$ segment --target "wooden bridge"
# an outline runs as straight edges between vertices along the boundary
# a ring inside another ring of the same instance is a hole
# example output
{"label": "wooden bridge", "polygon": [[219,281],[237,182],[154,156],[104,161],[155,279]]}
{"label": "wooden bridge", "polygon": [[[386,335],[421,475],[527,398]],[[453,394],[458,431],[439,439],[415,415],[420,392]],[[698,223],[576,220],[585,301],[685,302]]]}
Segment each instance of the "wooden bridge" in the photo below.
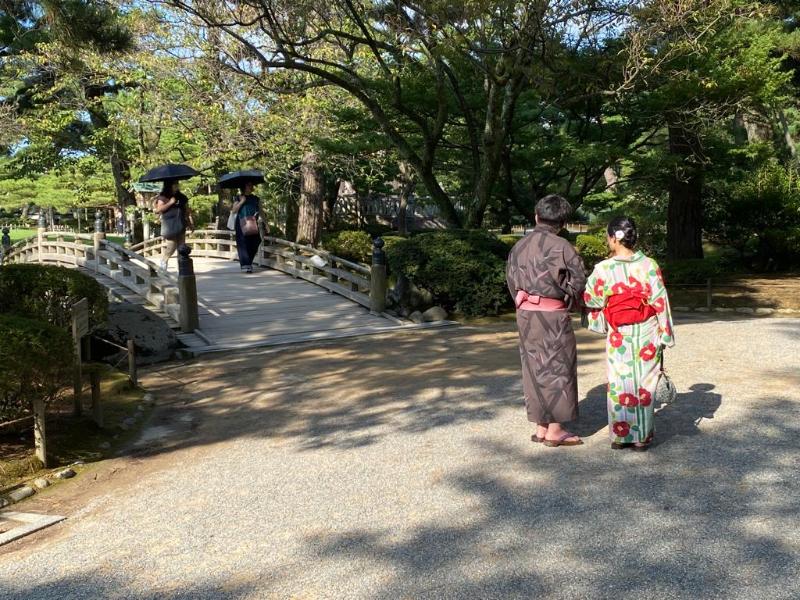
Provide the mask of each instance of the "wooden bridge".
{"label": "wooden bridge", "polygon": [[235,236],[232,231],[200,230],[188,236],[186,243],[190,247],[197,293],[196,309],[200,325],[187,327],[187,297],[181,298],[181,280],[175,273],[162,270],[159,265],[163,239],[156,238],[127,249],[106,239],[103,234],[79,234],[40,231],[37,236],[17,243],[6,253],[5,262],[40,262],[77,268],[95,278],[108,289],[112,299],[141,305],[163,318],[178,334],[179,339],[193,353],[246,348],[379,333],[411,325],[383,312],[386,283],[373,281],[373,268],[346,260],[317,249],[272,237],[265,237],[253,265],[258,267],[253,274],[242,273],[237,262]]}

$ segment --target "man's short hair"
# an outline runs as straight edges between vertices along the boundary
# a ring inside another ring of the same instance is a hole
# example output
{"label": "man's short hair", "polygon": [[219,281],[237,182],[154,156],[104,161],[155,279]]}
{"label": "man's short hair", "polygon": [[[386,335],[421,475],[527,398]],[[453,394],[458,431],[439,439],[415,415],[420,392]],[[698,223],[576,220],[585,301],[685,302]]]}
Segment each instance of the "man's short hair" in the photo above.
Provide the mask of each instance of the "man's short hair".
{"label": "man's short hair", "polygon": [[561,196],[554,194],[550,194],[539,200],[535,208],[535,213],[540,222],[556,226],[560,225],[566,222],[573,210],[569,202]]}

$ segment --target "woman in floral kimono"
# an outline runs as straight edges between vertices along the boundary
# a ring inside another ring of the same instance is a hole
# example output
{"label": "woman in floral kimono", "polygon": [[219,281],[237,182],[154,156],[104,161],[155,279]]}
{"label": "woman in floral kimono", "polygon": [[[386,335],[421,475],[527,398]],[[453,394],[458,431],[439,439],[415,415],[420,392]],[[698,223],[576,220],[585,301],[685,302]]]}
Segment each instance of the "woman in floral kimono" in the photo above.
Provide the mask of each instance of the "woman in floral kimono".
{"label": "woman in floral kimono", "polygon": [[598,333],[607,334],[608,412],[612,448],[617,449],[632,446],[634,450],[645,451],[654,437],[654,397],[660,371],[660,360],[663,349],[674,345],[673,327],[668,299],[661,272],[655,261],[635,249],[638,234],[633,219],[618,217],[610,222],[607,229],[607,241],[613,256],[597,265],[587,283],[584,300],[589,311],[589,329]]}

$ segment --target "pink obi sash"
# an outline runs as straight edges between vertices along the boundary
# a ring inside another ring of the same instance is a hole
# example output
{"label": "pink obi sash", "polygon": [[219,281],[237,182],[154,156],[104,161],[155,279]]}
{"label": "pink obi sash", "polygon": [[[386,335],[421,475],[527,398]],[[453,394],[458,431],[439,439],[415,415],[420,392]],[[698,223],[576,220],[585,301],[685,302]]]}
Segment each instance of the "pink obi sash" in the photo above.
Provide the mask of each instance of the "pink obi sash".
{"label": "pink obi sash", "polygon": [[563,311],[567,309],[566,304],[561,300],[533,295],[530,295],[523,290],[519,290],[516,295],[515,300],[515,305],[518,310],[553,312],[558,311]]}

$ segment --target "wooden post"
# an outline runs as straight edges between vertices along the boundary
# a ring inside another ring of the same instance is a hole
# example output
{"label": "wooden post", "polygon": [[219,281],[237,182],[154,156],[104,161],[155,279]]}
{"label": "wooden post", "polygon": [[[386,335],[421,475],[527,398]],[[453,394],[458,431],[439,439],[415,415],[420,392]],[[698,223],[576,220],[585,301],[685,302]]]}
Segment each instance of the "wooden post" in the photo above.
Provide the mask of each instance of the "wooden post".
{"label": "wooden post", "polygon": [[106,236],[105,231],[104,215],[100,209],[97,209],[95,217],[93,246],[95,257],[95,271],[99,270],[100,262],[100,258],[99,253],[102,243]]}
{"label": "wooden post", "polygon": [[375,314],[381,314],[385,309],[386,304],[387,286],[386,255],[383,249],[385,242],[378,236],[373,242],[373,253],[371,271],[370,294],[371,308],[371,312]]}
{"label": "wooden post", "polygon": [[33,401],[35,454],[36,458],[42,463],[44,467],[48,467],[47,460],[46,435],[46,412],[44,399],[38,398]]}
{"label": "wooden post", "polygon": [[138,386],[138,379],[136,362],[135,349],[135,345],[134,340],[130,339],[127,341],[128,357],[129,376],[132,386]]}
{"label": "wooden post", "polygon": [[37,237],[38,247],[38,262],[41,263],[44,250],[44,238],[46,231],[46,220],[44,214],[40,214],[38,221]]}
{"label": "wooden post", "polygon": [[12,242],[10,236],[10,231],[8,227],[4,227],[2,230],[2,237],[0,243],[2,246],[2,260],[0,260],[0,264],[4,264],[7,256],[12,246]]}
{"label": "wooden post", "polygon": [[190,257],[191,249],[188,245],[184,244],[178,248],[178,272],[179,296],[180,310],[179,319],[181,331],[187,333],[192,332],[199,327],[198,299],[197,296],[196,279],[193,267],[193,263]]}
{"label": "wooden post", "polygon": [[709,278],[706,283],[706,307],[710,312],[712,308],[712,280]]}
{"label": "wooden post", "polygon": [[99,366],[96,368],[92,369],[90,376],[91,386],[91,402],[93,419],[97,425],[97,426],[102,428],[104,425],[101,394],[101,374]]}
{"label": "wooden post", "polygon": [[72,306],[72,331],[75,354],[75,365],[73,387],[73,410],[76,417],[82,415],[82,370],[81,366],[82,360],[82,339],[88,332],[88,300],[84,298]]}

